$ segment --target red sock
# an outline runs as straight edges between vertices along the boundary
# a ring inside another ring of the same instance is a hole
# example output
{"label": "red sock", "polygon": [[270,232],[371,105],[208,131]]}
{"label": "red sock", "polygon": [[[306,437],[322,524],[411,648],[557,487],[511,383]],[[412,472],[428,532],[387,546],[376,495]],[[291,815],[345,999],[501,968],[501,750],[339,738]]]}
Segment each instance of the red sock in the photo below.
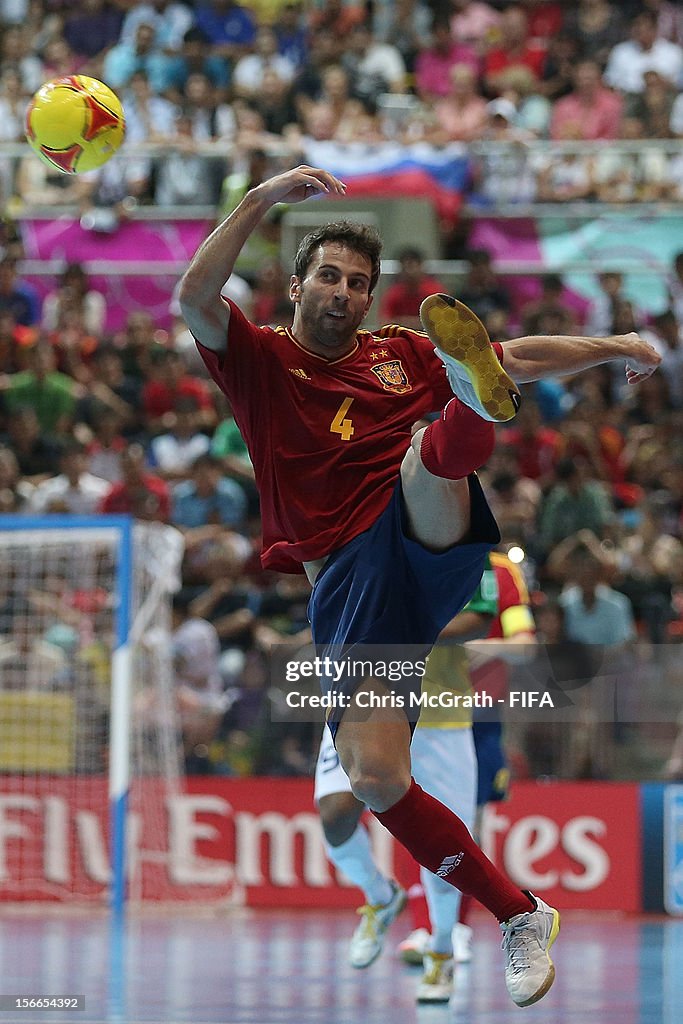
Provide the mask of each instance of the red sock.
{"label": "red sock", "polygon": [[411,780],[411,786],[405,795],[393,806],[383,813],[373,812],[379,821],[403,844],[419,863],[465,893],[473,895],[502,922],[516,915],[533,909],[530,899],[492,864],[476,844],[463,822],[448,809]]}
{"label": "red sock", "polygon": [[435,476],[447,479],[462,479],[486,463],[492,452],[495,439],[494,424],[482,418],[470,408],[454,398],[446,405],[440,418],[426,428],[421,441],[420,456],[425,468]]}

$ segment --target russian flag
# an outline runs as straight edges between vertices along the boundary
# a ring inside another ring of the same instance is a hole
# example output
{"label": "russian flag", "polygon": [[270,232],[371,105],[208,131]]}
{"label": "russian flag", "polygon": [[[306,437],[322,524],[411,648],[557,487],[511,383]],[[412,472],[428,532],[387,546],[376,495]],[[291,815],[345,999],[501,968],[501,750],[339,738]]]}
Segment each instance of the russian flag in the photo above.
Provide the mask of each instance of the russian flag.
{"label": "russian flag", "polygon": [[407,146],[392,142],[376,144],[360,143],[341,144],[333,141],[317,141],[308,139],[304,145],[305,162],[312,166],[321,167],[343,180],[349,187],[349,193],[359,196],[398,197],[417,197],[431,199],[440,219],[451,225],[457,218],[470,177],[470,167],[466,147],[460,143],[452,143],[440,148],[424,143],[417,143]]}

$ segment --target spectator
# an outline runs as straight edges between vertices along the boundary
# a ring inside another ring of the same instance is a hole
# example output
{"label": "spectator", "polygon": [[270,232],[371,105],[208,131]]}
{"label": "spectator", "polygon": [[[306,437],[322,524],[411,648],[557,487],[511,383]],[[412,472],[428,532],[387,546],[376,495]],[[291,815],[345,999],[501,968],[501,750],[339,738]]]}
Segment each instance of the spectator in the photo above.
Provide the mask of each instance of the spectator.
{"label": "spectator", "polygon": [[[596,539],[590,540],[585,531],[577,536],[570,537],[562,550],[563,557],[571,562],[566,571],[573,583],[562,592],[559,600],[564,612],[566,633],[569,640],[579,643],[607,647],[619,647],[634,641],[636,634],[631,603],[627,597],[611,588],[606,582],[607,562]],[[560,554],[556,549],[554,556]]]}
{"label": "spectator", "polygon": [[558,464],[555,473],[556,482],[542,501],[539,517],[539,539],[541,550],[547,552],[561,541],[583,529],[588,529],[598,537],[603,537],[606,528],[613,522],[614,514],[608,493],[600,481],[587,478],[585,464],[579,460],[562,459]]}
{"label": "spectator", "polygon": [[643,72],[644,90],[632,101],[630,114],[642,123],[644,138],[664,139],[672,137],[671,121],[676,91],[670,82],[654,69],[648,69]]}
{"label": "spectator", "polygon": [[199,412],[199,425],[209,428],[215,426],[215,412],[208,387],[203,381],[187,373],[181,356],[175,351],[168,349],[159,349],[152,357],[150,369],[150,377],[143,388],[141,402],[147,430],[152,434],[175,427],[177,420],[175,409],[177,401],[181,398],[191,398],[196,402]]}
{"label": "spectator", "polygon": [[192,614],[190,609],[191,601],[188,593],[181,591],[173,597],[173,625],[172,642],[175,682],[175,693],[179,711],[187,769],[193,770],[194,755],[202,752],[214,737],[225,710],[225,702],[219,664],[220,646],[217,632],[211,623]]}
{"label": "spectator", "polygon": [[170,432],[158,435],[151,440],[150,449],[156,469],[163,478],[169,480],[183,479],[199,456],[207,453],[210,445],[209,437],[199,431],[199,408],[195,397],[188,396],[177,398],[173,412],[175,421]]}
{"label": "spectator", "polygon": [[[660,148],[616,150],[611,148],[599,152],[595,161],[596,198],[603,203],[617,203],[650,202],[665,198],[669,188],[669,166],[666,154]],[[644,124],[636,117],[626,117],[621,120],[620,137],[625,140],[641,141],[644,137]]]}
{"label": "spectator", "polygon": [[276,35],[279,53],[288,59],[294,68],[298,71],[307,65],[309,57],[309,41],[302,14],[301,4],[296,2],[287,2],[282,5],[273,27]]}
{"label": "spectator", "polygon": [[678,3],[671,0],[642,0],[642,5],[648,10],[653,12],[657,20],[657,32],[658,38],[666,39],[679,45],[683,45],[683,11]]}
{"label": "spectator", "polygon": [[361,4],[347,3],[342,0],[317,0],[309,16],[309,22],[311,29],[315,32],[322,30],[328,31],[336,42],[338,50],[342,48],[349,34],[356,26],[365,20],[365,12]]}
{"label": "spectator", "polygon": [[143,72],[149,80],[151,91],[156,94],[162,93],[170,86],[172,79],[172,59],[164,53],[158,42],[154,25],[148,22],[140,21],[137,26],[134,37],[129,41],[120,41],[106,54],[103,64],[103,74],[108,84],[114,89],[122,89],[129,84],[136,72]]}
{"label": "spectator", "polygon": [[389,92],[400,93],[405,91],[406,79],[406,67],[399,50],[390,43],[382,43],[375,41],[366,23],[356,26],[349,37],[342,62],[350,76],[353,86],[353,94],[370,107],[374,106],[382,93]]}
{"label": "spectator", "polygon": [[209,2],[197,4],[196,13],[196,24],[204,33],[209,41],[212,53],[219,56],[233,61],[239,58],[255,41],[257,30],[255,18],[250,10],[231,0],[209,0]]}
{"label": "spectator", "polygon": [[676,44],[657,37],[657,19],[652,11],[643,11],[631,22],[631,39],[617,44],[611,52],[605,73],[605,80],[607,84],[627,94],[641,93],[644,88],[644,71],[654,69],[674,86],[678,84],[683,66],[683,48]]}
{"label": "spectator", "polygon": [[58,456],[58,444],[52,435],[42,433],[37,413],[32,405],[14,406],[7,423],[7,433],[3,441],[11,449],[17,460],[21,476],[31,482],[37,482],[53,474]]}
{"label": "spectator", "polygon": [[528,35],[530,40],[537,40],[545,44],[554,36],[562,30],[564,18],[563,5],[555,0],[521,0],[528,20]]}
{"label": "spectator", "polygon": [[529,133],[530,137],[540,138],[547,137],[552,109],[551,103],[542,93],[542,86],[529,69],[520,66],[510,68],[501,74],[502,97],[512,102],[516,108],[515,125],[520,129]]}
{"label": "spectator", "polygon": [[92,402],[91,419],[92,435],[87,444],[86,449],[90,463],[90,468],[94,475],[111,483],[119,482],[121,478],[120,455],[127,445],[123,431],[123,420],[114,409],[102,403]]}
{"label": "spectator", "polygon": [[57,434],[68,434],[73,422],[77,398],[80,394],[80,389],[72,378],[55,370],[56,362],[54,348],[47,341],[39,341],[30,351],[29,368],[6,379],[5,404],[11,416],[21,406],[30,406],[35,409],[42,432],[50,436]]}
{"label": "spectator", "polygon": [[110,488],[109,482],[94,475],[88,471],[88,457],[85,446],[76,440],[68,439],[61,444],[59,459],[59,474],[43,482],[36,487],[30,501],[31,511],[37,514],[58,513],[77,515],[91,515],[97,510],[100,503]]}
{"label": "spectator", "polygon": [[202,454],[193,462],[190,479],[176,484],[173,493],[173,503],[171,519],[174,525],[189,531],[206,526],[216,526],[240,529],[243,525],[247,509],[246,495],[240,484],[224,475],[221,460],[211,454]]}
{"label": "spectator", "polygon": [[180,3],[173,0],[152,0],[152,2],[136,3],[126,16],[121,31],[120,42],[129,46],[135,45],[138,26],[143,25],[151,26],[154,31],[156,45],[168,56],[175,56],[180,52],[185,34],[191,29],[194,17],[192,12],[185,3]]}
{"label": "spectator", "polygon": [[589,310],[586,326],[588,336],[606,336],[611,333],[616,303],[625,297],[623,293],[623,273],[607,270],[598,273],[597,280],[600,289]]}
{"label": "spectator", "polygon": [[258,95],[253,102],[256,109],[262,118],[265,131],[274,135],[284,136],[289,134],[296,124],[297,116],[291,89],[283,88],[283,84],[279,77],[271,70],[267,70],[264,74]]}
{"label": "spectator", "polygon": [[457,64],[467,64],[478,74],[480,61],[472,47],[457,41],[452,37],[449,19],[436,17],[433,24],[431,45],[419,53],[415,65],[415,87],[420,98],[427,103],[448,95],[451,69]]}
{"label": "spectator", "polygon": [[205,75],[216,92],[217,99],[224,100],[230,78],[227,60],[211,52],[208,38],[200,28],[193,26],[185,32],[180,53],[174,57],[169,69],[168,81],[169,93],[177,103],[184,92],[189,77],[194,74]]}
{"label": "spectator", "polygon": [[120,455],[120,466],[121,480],[110,487],[100,503],[99,511],[106,514],[130,514],[139,519],[167,522],[170,514],[170,496],[167,484],[160,478],[146,469],[144,448],[139,443],[131,443]]}
{"label": "spectator", "polygon": [[578,0],[577,5],[566,12],[566,30],[577,40],[581,56],[586,60],[594,62],[603,70],[614,47],[624,39],[625,29],[622,14],[616,5],[608,0]]}
{"label": "spectator", "polygon": [[241,57],[235,65],[232,77],[232,83],[236,94],[248,98],[257,97],[265,71],[274,71],[281,83],[283,89],[292,83],[296,69],[289,59],[278,52],[277,36],[271,28],[261,27],[258,32],[255,40],[254,51]]}
{"label": "spectator", "polygon": [[652,325],[660,340],[664,344],[660,369],[666,378],[669,386],[669,394],[673,407],[679,409],[683,407],[683,339],[682,332],[673,310],[669,309],[653,318]]}
{"label": "spectator", "polygon": [[559,33],[549,40],[541,81],[538,85],[539,92],[551,101],[556,100],[567,95],[572,91],[576,64],[580,55],[580,51],[575,36],[565,30]]}
{"label": "spectator", "polygon": [[554,474],[564,450],[564,443],[561,433],[543,425],[538,406],[533,400],[526,399],[515,418],[513,425],[504,431],[503,440],[508,449],[514,453],[519,471],[523,477],[537,482],[539,486],[546,487],[554,478]]}
{"label": "spectator", "polygon": [[476,0],[451,0],[451,12],[450,28],[453,37],[462,43],[473,48],[477,54],[483,55],[490,46],[492,40],[500,36],[501,15],[490,4]]}
{"label": "spectator", "polygon": [[478,91],[476,71],[470,66],[465,64],[455,64],[450,68],[449,75],[450,86],[448,93],[434,102],[434,113],[438,127],[428,138],[432,143],[437,144],[449,141],[475,141],[483,136],[488,120],[487,103]]}
{"label": "spectator", "polygon": [[505,97],[487,103],[487,125],[483,138],[488,142],[502,144],[488,147],[479,158],[474,170],[477,187],[477,197],[488,205],[495,206],[516,203],[524,204],[534,202],[536,197],[536,178],[534,165],[524,144],[533,138],[529,132],[516,127],[516,109],[514,104]]}
{"label": "spectator", "polygon": [[30,96],[44,83],[44,75],[42,63],[39,58],[31,52],[31,38],[26,27],[19,25],[13,25],[5,28],[0,39],[0,65],[1,69],[12,68],[17,70],[20,76],[23,90],[26,96]]}
{"label": "spectator", "polygon": [[125,103],[127,141],[137,143],[161,143],[175,137],[177,109],[169,100],[155,94],[154,81],[146,69],[140,67],[131,71],[125,82],[124,105]]}
{"label": "spectator", "polygon": [[373,5],[372,22],[373,37],[380,43],[386,43],[395,47],[400,53],[408,72],[412,74],[418,54],[429,45],[429,35],[432,18],[429,6],[421,0],[381,0]]}
{"label": "spectator", "polygon": [[123,12],[106,0],[81,0],[80,12],[67,14],[62,34],[74,53],[83,58],[93,58],[103,53],[119,41],[123,19]]}
{"label": "spectator", "polygon": [[218,425],[214,433],[211,443],[211,454],[219,460],[226,473],[249,485],[254,482],[254,472],[247,448],[235,420],[227,400],[222,396],[226,406],[225,411],[225,416]]}
{"label": "spectator", "polygon": [[32,612],[29,602],[25,599],[15,598],[12,611],[11,631],[0,639],[0,670],[1,688],[5,690],[40,691],[44,692],[50,689],[54,680],[67,666],[67,658],[63,651],[57,646],[44,640],[41,636],[43,625]]}
{"label": "spectator", "polygon": [[154,193],[154,204],[163,207],[214,207],[220,194],[220,170],[210,157],[198,151],[198,145],[194,132],[193,117],[188,113],[180,113],[175,120],[175,135],[157,166]]}
{"label": "spectator", "polygon": [[623,103],[621,98],[603,86],[598,64],[593,61],[582,60],[576,67],[574,78],[574,91],[556,102],[552,116],[550,137],[555,140],[568,138],[567,128],[571,127],[573,131],[571,137],[586,140],[617,139]]}
{"label": "spectator", "polygon": [[43,68],[45,78],[50,81],[54,79],[77,74],[84,69],[84,59],[73,52],[67,41],[61,36],[57,36],[49,41],[42,50]]}
{"label": "spectator", "polygon": [[574,315],[563,299],[564,285],[562,278],[559,274],[549,273],[543,275],[540,280],[541,293],[539,297],[523,306],[521,313],[522,325],[522,330],[525,335],[535,335],[550,332],[540,330],[541,319],[549,313],[557,313],[559,329],[553,332],[559,334],[571,334],[574,324]]}
{"label": "spectator", "polygon": [[40,319],[40,301],[34,288],[17,277],[17,262],[12,256],[4,256],[0,261],[0,311],[7,311],[12,314],[17,324],[25,326],[30,326],[38,323]]}
{"label": "spectator", "polygon": [[98,346],[90,363],[91,375],[86,392],[79,401],[75,419],[92,427],[95,419],[95,408],[104,405],[116,414],[126,432],[135,433],[140,430],[139,406],[141,394],[141,385],[139,380],[125,373],[122,354],[114,345],[109,343]]}
{"label": "spectator", "polygon": [[458,292],[458,296],[463,303],[471,308],[481,320],[485,320],[493,312],[502,310],[508,312],[510,308],[510,299],[507,291],[498,278],[492,266],[491,254],[486,249],[472,249],[467,254],[468,268],[464,282]]}
{"label": "spectator", "polygon": [[490,50],[484,60],[484,74],[487,91],[494,96],[500,94],[504,88],[504,78],[500,76],[510,68],[521,66],[527,68],[533,75],[536,82],[540,82],[546,58],[546,46],[536,41],[530,41],[528,33],[528,19],[522,7],[516,4],[505,9],[502,13],[500,27],[501,41],[500,45]]}
{"label": "spectator", "polygon": [[34,488],[29,482],[21,478],[18,462],[15,453],[8,447],[0,446],[0,513],[5,514],[21,514],[28,511],[30,501]]}
{"label": "spectator", "polygon": [[669,303],[675,314],[679,326],[683,326],[683,251],[679,251],[675,256],[671,270],[668,276],[667,286]]}
{"label": "spectator", "polygon": [[311,34],[308,62],[299,72],[295,79],[293,88],[298,109],[302,112],[309,107],[311,103],[319,98],[322,88],[322,77],[325,69],[337,63],[337,49],[335,39],[331,32],[324,30],[320,30]]}
{"label": "spectator", "polygon": [[[585,201],[592,199],[595,193],[594,166],[594,159],[592,155],[576,151],[563,151],[542,157],[536,163],[538,201],[554,203]],[[581,127],[569,121],[560,131],[560,141],[568,141],[581,138]]]}
{"label": "spectator", "polygon": [[[236,130],[236,118],[231,105],[223,102],[217,102],[220,92],[215,89],[207,75],[199,71],[193,71],[188,77],[185,83],[183,94],[180,98],[182,113],[191,118],[193,138],[198,142],[209,142],[213,140],[229,141],[234,138]],[[221,173],[221,180],[224,173],[221,161],[211,160],[211,168],[217,168]],[[218,176],[212,170],[212,178]]]}
{"label": "spectator", "polygon": [[54,331],[60,322],[63,307],[72,308],[74,304],[82,311],[84,327],[93,336],[99,336],[104,329],[106,313],[106,305],[104,297],[100,292],[90,287],[87,275],[81,263],[70,263],[66,267],[61,276],[58,288],[48,293],[43,302],[42,313],[42,326],[47,331]]}
{"label": "spectator", "polygon": [[400,263],[400,270],[397,280],[387,288],[382,297],[380,307],[380,318],[383,323],[399,323],[413,329],[422,330],[419,315],[419,308],[424,298],[433,293],[445,291],[444,285],[436,279],[428,275],[424,269],[424,255],[420,250],[410,247],[402,250],[397,257]]}

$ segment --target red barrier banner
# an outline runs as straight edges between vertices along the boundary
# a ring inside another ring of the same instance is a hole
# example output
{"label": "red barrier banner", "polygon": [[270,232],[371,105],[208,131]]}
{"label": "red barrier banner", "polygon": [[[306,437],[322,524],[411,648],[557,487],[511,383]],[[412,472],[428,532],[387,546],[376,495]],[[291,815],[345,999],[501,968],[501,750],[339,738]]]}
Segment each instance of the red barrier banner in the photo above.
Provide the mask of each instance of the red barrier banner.
{"label": "red barrier banner", "polygon": [[513,785],[509,802],[492,804],[487,807],[482,827],[481,844],[488,856],[522,888],[529,889],[557,907],[633,911],[641,909],[641,817],[638,785],[627,783],[552,783],[520,782]]}
{"label": "red barrier banner", "polygon": [[[312,800],[312,783],[306,780],[197,778],[188,780],[181,791],[169,794],[158,779],[136,781],[132,794],[128,841],[131,892],[149,900],[202,900],[245,903],[252,906],[353,907],[359,903],[359,892],[339,878],[326,859],[320,826]],[[512,799],[487,812],[482,839],[487,852],[522,886],[565,908],[638,910],[640,906],[640,821],[637,785],[591,783],[515,784]],[[0,900],[73,899],[104,900],[109,876],[107,785],[104,779],[40,777],[20,780],[8,776],[0,779]],[[378,861],[390,873],[393,868],[393,840],[371,816],[368,821]]]}

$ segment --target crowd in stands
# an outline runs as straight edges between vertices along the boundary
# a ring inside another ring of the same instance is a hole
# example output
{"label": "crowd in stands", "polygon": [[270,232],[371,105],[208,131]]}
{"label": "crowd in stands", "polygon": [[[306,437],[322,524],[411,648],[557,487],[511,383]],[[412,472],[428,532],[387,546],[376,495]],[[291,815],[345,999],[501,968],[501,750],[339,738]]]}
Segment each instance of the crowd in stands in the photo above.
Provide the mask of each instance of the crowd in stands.
{"label": "crowd in stands", "polygon": [[[167,205],[197,202],[216,205],[222,216],[278,164],[297,162],[306,140],[463,142],[675,139],[683,135],[683,10],[667,0],[496,3],[384,0],[357,6],[337,0],[182,3],[85,0],[78,6],[58,0],[0,0],[0,131],[5,141],[20,141],[27,97],[49,76],[81,72],[103,78],[124,97],[132,158],[112,161],[92,176],[53,175],[32,155],[21,159],[15,179],[4,166],[5,202],[15,193],[26,203],[153,201]],[[174,607],[176,670],[188,770],[228,773],[308,774],[319,738],[315,728],[273,730],[268,657],[278,644],[296,650],[308,641],[306,577],[265,573],[259,565],[260,512],[249,457],[227,402],[204,373],[179,314],[167,332],[144,309],[130,314],[123,330],[108,333],[106,302],[80,264],[70,264],[42,302],[20,275],[21,237],[6,226],[0,275],[0,512],[22,515],[120,512],[173,525],[185,536],[183,579]],[[622,652],[659,649],[683,636],[683,251],[670,268],[666,304],[654,317],[641,311],[621,273],[601,273],[598,298],[582,312],[569,302],[561,276],[546,275],[538,299],[520,307],[486,251],[465,248],[468,270],[458,292],[499,341],[520,334],[641,332],[664,356],[660,371],[636,388],[627,387],[622,367],[602,366],[576,377],[526,387],[520,414],[499,432],[496,450],[482,476],[507,548],[521,549],[543,640],[594,645],[609,636]],[[540,157],[531,192],[546,200],[668,199],[683,185],[683,161],[675,180],[663,150],[647,149],[630,164],[607,145],[596,154],[565,150]],[[249,242],[228,288],[247,313],[260,323],[291,323],[275,216]],[[420,298],[444,287],[425,273],[419,242],[401,254],[401,273],[380,296],[380,319],[416,326]],[[524,188],[501,157],[483,151],[475,160],[481,195],[502,179],[508,188]],[[205,147],[231,145],[231,156],[218,165],[206,158]],[[159,144],[164,159],[133,154],[136,142]]]}
{"label": "crowd in stands", "polygon": [[[232,172],[242,170],[254,149],[266,152],[275,163],[296,164],[313,144],[325,141],[371,148],[387,143],[468,144],[471,163],[468,190],[478,203],[579,200],[621,203],[642,200],[679,200],[683,195],[683,161],[674,143],[683,133],[683,12],[669,0],[605,0],[493,2],[478,0],[314,0],[310,3],[257,0],[243,5],[227,0],[191,3],[180,0],[88,0],[80,8],[63,0],[6,0],[0,6],[0,142],[23,142],[25,107],[30,96],[47,79],[80,72],[102,79],[120,94],[127,118],[126,156],[91,174],[69,179],[32,158],[0,161],[1,194],[15,204],[113,206],[124,201],[176,205],[210,205],[218,202]],[[595,143],[618,140],[631,145],[627,157],[613,147],[575,148],[576,141]],[[560,153],[535,145],[540,139],[566,143]],[[632,143],[656,139],[663,145],[639,151]]]}

